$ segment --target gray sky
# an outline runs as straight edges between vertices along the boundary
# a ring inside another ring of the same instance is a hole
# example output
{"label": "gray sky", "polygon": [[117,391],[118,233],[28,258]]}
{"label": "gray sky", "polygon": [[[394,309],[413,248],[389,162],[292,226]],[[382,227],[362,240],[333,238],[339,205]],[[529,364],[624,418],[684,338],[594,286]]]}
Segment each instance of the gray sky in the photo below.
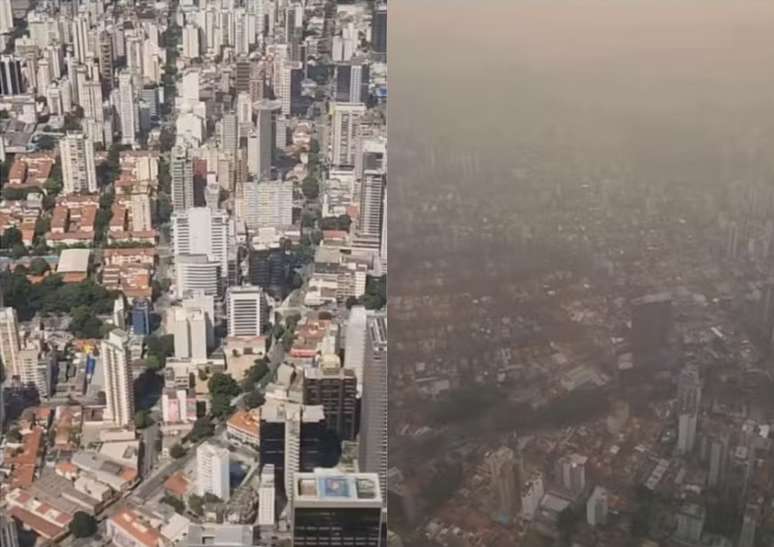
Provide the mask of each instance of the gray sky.
{"label": "gray sky", "polygon": [[[394,0],[390,1],[390,102],[391,198],[401,199],[404,184],[429,189],[440,183],[431,176],[413,177],[418,167],[426,164],[426,151],[411,163],[411,151],[434,142],[451,157],[470,151],[483,154],[491,174],[528,164],[536,168],[553,162],[572,166],[573,175],[618,163],[639,178],[710,180],[716,183],[735,176],[774,177],[774,6],[774,2],[753,0]],[[475,182],[455,181],[463,192]],[[399,201],[389,214],[399,216]]]}

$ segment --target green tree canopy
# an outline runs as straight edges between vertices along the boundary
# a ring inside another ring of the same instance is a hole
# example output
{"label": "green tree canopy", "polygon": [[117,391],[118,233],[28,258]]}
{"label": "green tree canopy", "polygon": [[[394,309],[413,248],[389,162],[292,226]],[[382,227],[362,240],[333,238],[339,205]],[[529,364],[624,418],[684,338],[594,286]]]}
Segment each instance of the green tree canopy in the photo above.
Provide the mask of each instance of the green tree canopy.
{"label": "green tree canopy", "polygon": [[94,517],[82,511],[78,511],[74,515],[72,520],[69,525],[69,529],[75,538],[83,538],[90,537],[96,533],[97,529],[97,523]]}
{"label": "green tree canopy", "polygon": [[181,444],[177,443],[170,448],[170,456],[175,459],[180,459],[186,455],[186,450]]}

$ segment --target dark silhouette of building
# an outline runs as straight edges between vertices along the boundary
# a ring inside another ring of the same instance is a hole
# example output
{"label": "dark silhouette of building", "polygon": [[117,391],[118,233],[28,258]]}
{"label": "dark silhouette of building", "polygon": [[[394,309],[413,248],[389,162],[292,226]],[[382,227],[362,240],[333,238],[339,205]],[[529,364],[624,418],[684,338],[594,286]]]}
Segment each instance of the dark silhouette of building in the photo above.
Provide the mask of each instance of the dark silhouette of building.
{"label": "dark silhouette of building", "polygon": [[135,300],[133,304],[132,315],[132,329],[134,334],[145,336],[149,335],[151,331],[150,318],[150,302],[146,299],[139,298]]}
{"label": "dark silhouette of building", "polygon": [[375,53],[386,58],[387,50],[387,7],[386,2],[375,6],[372,22],[372,48]]}
{"label": "dark silhouette of building", "polygon": [[340,440],[354,440],[357,434],[357,380],[353,370],[340,367],[337,362],[334,366],[321,365],[320,368],[305,370],[303,384],[304,404],[313,405],[322,405],[326,423],[329,429],[335,432]]}
{"label": "dark silhouette of building", "polygon": [[630,342],[635,366],[639,366],[668,349],[670,342],[670,335],[672,331],[672,300],[671,295],[664,293],[645,295],[631,301],[631,323]]}

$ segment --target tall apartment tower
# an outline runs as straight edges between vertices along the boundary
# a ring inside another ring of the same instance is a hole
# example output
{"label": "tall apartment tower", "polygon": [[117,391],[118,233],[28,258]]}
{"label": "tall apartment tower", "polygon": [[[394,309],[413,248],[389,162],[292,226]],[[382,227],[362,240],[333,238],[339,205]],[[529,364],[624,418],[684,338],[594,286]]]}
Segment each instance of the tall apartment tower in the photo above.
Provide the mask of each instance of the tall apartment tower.
{"label": "tall apartment tower", "polygon": [[232,337],[245,336],[261,336],[264,327],[268,321],[268,305],[263,290],[258,287],[250,286],[230,287],[227,294],[228,336]]}
{"label": "tall apartment tower", "polygon": [[202,496],[208,493],[216,496],[223,501],[228,501],[230,497],[230,488],[229,475],[230,455],[227,448],[215,445],[208,442],[201,445],[197,448],[197,495]]}
{"label": "tall apartment tower", "polygon": [[207,318],[203,309],[179,307],[173,309],[174,317],[173,329],[174,343],[174,356],[179,359],[191,359],[194,363],[207,361]]}
{"label": "tall apartment tower", "polygon": [[208,296],[217,297],[222,295],[222,272],[220,262],[210,260],[208,256],[203,254],[181,255],[175,258],[175,268],[176,278],[175,293],[177,298],[185,298],[197,292]]}
{"label": "tall apartment tower", "polygon": [[293,225],[293,181],[265,181],[263,182],[248,182],[244,184],[243,206],[241,215],[245,224],[249,229],[254,230],[263,227],[283,227]]}
{"label": "tall apartment tower", "polygon": [[11,0],[0,0],[0,34],[6,34],[10,33],[13,29],[13,17]]}
{"label": "tall apartment tower", "polygon": [[291,507],[292,536],[294,540],[294,545],[340,547],[353,545],[375,547],[381,547],[387,544],[383,540],[383,514],[382,507],[387,503],[380,487],[380,478],[374,473],[341,473],[331,469],[318,469],[311,473],[296,473],[292,485],[292,494],[288,495]]}
{"label": "tall apartment tower", "polygon": [[354,441],[357,434],[356,424],[357,406],[357,380],[354,373],[351,369],[339,367],[338,362],[327,364],[324,359],[318,368],[304,368],[303,387],[303,401],[305,405],[322,405],[326,424],[329,429],[336,432],[339,439]]}
{"label": "tall apartment tower", "polygon": [[193,161],[188,148],[177,146],[172,150],[170,164],[171,192],[173,209],[177,211],[187,209],[194,206],[193,165]]}
{"label": "tall apartment tower", "polygon": [[690,365],[683,369],[678,380],[678,442],[677,447],[678,453],[684,455],[689,453],[694,449],[701,394],[701,381],[697,367]]}
{"label": "tall apartment tower", "polygon": [[200,33],[197,26],[189,23],[183,29],[183,57],[189,59],[197,59],[200,55]]}
{"label": "tall apartment tower", "polygon": [[0,308],[0,358],[4,367],[6,378],[20,377],[19,362],[20,340],[19,341],[18,322],[16,311],[10,307]]}
{"label": "tall apartment tower", "polygon": [[113,85],[114,55],[113,46],[113,37],[111,33],[106,30],[102,30],[99,35],[99,71],[102,82],[106,90],[112,89]]}
{"label": "tall apartment tower", "polygon": [[365,102],[368,96],[369,74],[369,65],[364,63],[348,63],[336,65],[336,93],[335,97],[336,101],[347,103],[356,103]]}
{"label": "tall apartment tower", "polygon": [[512,448],[504,446],[491,454],[488,460],[492,481],[492,489],[496,496],[498,511],[498,517],[502,522],[511,523],[520,512],[521,508],[521,465]]}
{"label": "tall apartment tower", "polygon": [[182,255],[206,255],[211,262],[216,262],[221,266],[221,277],[228,277],[229,242],[228,213],[223,210],[216,210],[205,207],[197,207],[175,211],[172,216],[172,230],[174,254],[176,258]]}
{"label": "tall apartment tower", "polygon": [[382,59],[386,59],[387,51],[387,3],[385,2],[375,6],[372,22],[372,37],[371,41],[373,50],[377,57]]}
{"label": "tall apartment tower", "polygon": [[26,87],[22,69],[22,60],[16,56],[10,55],[0,55],[0,96],[10,96],[22,94],[26,91]]}
{"label": "tall apartment tower", "polygon": [[263,101],[256,107],[256,124],[255,131],[248,139],[248,172],[258,180],[265,180],[271,176],[271,166],[274,143],[272,124],[274,107],[268,101]]}
{"label": "tall apartment tower", "polygon": [[366,351],[368,313],[365,307],[357,305],[351,308],[347,322],[345,338],[345,359],[344,366],[354,371],[357,381],[358,391],[358,395],[361,394],[363,382],[363,375]]}
{"label": "tall apartment tower", "polygon": [[62,165],[63,185],[64,194],[87,192],[92,193],[97,191],[97,186],[94,147],[92,140],[82,133],[69,133],[60,140],[60,153]]}
{"label": "tall apartment tower", "polygon": [[366,472],[378,473],[381,487],[386,492],[387,472],[387,427],[388,423],[387,408],[387,318],[385,314],[377,314],[368,318],[367,329],[360,431],[359,436],[359,454],[360,468]]}
{"label": "tall apartment tower", "polygon": [[386,202],[385,198],[386,192],[386,182],[384,174],[371,174],[367,173],[361,185],[359,229],[361,235],[372,237],[378,240],[381,237],[384,220],[384,211]]}
{"label": "tall apartment tower", "polygon": [[136,135],[139,128],[138,109],[137,103],[135,99],[135,88],[133,80],[133,74],[127,70],[119,74],[118,81],[118,106],[121,128],[122,144],[127,145],[132,145],[136,144]]}
{"label": "tall apartment tower", "polygon": [[365,105],[361,103],[339,103],[335,102],[331,104],[332,132],[331,165],[335,167],[355,166],[356,143],[359,125],[366,111]]}
{"label": "tall apartment tower", "polygon": [[104,382],[107,406],[108,419],[120,426],[124,426],[132,422],[134,418],[134,398],[132,376],[129,360],[128,341],[129,337],[123,330],[115,329],[110,332],[108,337],[102,341],[101,348],[102,365],[104,372]]}
{"label": "tall apartment tower", "polygon": [[18,358],[18,366],[20,373],[20,380],[23,385],[35,387],[41,399],[49,398],[53,384],[52,377],[55,355],[54,353],[47,353],[43,352],[39,342],[19,351]]}
{"label": "tall apartment tower", "polygon": [[238,123],[237,113],[229,112],[223,115],[221,122],[221,130],[220,139],[221,149],[225,152],[234,154],[238,147],[239,142]]}

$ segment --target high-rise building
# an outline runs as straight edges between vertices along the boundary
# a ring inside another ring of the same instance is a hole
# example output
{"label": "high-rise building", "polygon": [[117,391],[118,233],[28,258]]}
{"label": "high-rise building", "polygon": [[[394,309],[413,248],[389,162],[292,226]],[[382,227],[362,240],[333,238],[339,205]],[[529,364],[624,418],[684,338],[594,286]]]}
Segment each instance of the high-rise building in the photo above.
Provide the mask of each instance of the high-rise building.
{"label": "high-rise building", "polygon": [[185,298],[196,293],[200,293],[210,296],[220,296],[222,292],[222,271],[220,262],[211,260],[207,255],[201,254],[194,255],[180,255],[175,257],[175,271],[176,277],[175,294],[177,298]]}
{"label": "high-rise building", "polygon": [[329,429],[336,432],[339,439],[344,440],[355,440],[357,433],[357,413],[358,401],[357,380],[353,370],[341,367],[337,359],[332,363],[326,363],[324,358],[319,367],[303,369],[303,401],[305,405],[322,405],[326,424]]}
{"label": "high-rise building", "polygon": [[4,367],[6,378],[11,379],[20,377],[18,354],[20,350],[20,344],[18,328],[18,321],[16,311],[10,307],[0,308],[0,358]]}
{"label": "high-rise building", "polygon": [[172,150],[170,162],[170,172],[172,201],[173,209],[177,211],[194,207],[193,159],[190,154],[190,150],[185,147],[177,146]]}
{"label": "high-rise building", "polygon": [[261,336],[264,328],[268,323],[269,310],[265,295],[261,288],[252,286],[242,286],[240,287],[230,287],[227,292],[228,336]]}
{"label": "high-rise building", "polygon": [[40,344],[33,345],[19,351],[18,356],[18,364],[21,383],[26,386],[33,386],[41,399],[46,399],[50,396],[53,386],[53,381],[52,377],[54,364],[55,354],[42,351]]}
{"label": "high-rise building", "polygon": [[234,154],[238,147],[239,139],[237,114],[233,112],[228,112],[223,115],[221,122],[221,130],[220,139],[221,149],[225,152]]}
{"label": "high-rise building", "polygon": [[150,310],[151,306],[149,300],[142,298],[136,298],[133,303],[132,314],[132,330],[135,335],[144,336],[149,335],[151,331],[150,320]]}
{"label": "high-rise building", "polygon": [[126,330],[126,303],[123,294],[119,294],[119,296],[114,300],[112,321],[114,326],[122,330]]}
{"label": "high-rise building", "polygon": [[761,508],[759,504],[753,501],[749,501],[746,506],[743,514],[742,527],[737,545],[739,547],[753,547],[757,544],[755,543],[757,525],[761,514]]}
{"label": "high-rise building", "polygon": [[357,379],[358,395],[362,392],[363,374],[366,352],[368,312],[364,306],[357,305],[351,307],[347,323],[345,337],[345,360],[344,365],[349,369],[353,370]]}
{"label": "high-rise building", "polygon": [[122,144],[127,145],[132,145],[136,144],[136,135],[139,128],[138,111],[137,102],[135,98],[135,86],[133,80],[133,74],[129,71],[124,71],[119,74],[118,81],[118,99],[119,103],[118,107],[121,126]]}
{"label": "high-rise building", "polygon": [[281,113],[285,116],[289,116],[297,113],[299,99],[301,96],[301,83],[303,79],[303,69],[301,63],[295,63],[287,61],[279,66],[276,73],[274,90],[276,95],[280,102],[281,106]]}
{"label": "high-rise building", "polygon": [[367,472],[378,473],[382,490],[386,492],[387,464],[387,427],[388,423],[387,408],[387,318],[385,314],[376,314],[368,318],[366,336],[366,349],[365,353],[361,421],[359,436],[359,455],[360,469]]}
{"label": "high-rise building", "polygon": [[376,4],[374,11],[372,22],[372,36],[371,41],[373,50],[379,57],[386,58],[387,50],[387,2]]}
{"label": "high-rise building", "polygon": [[10,96],[22,94],[26,91],[26,87],[23,75],[21,58],[10,55],[0,55],[0,96]]}
{"label": "high-rise building", "polygon": [[727,428],[721,425],[710,428],[706,435],[708,456],[709,461],[708,486],[712,488],[718,488],[723,487],[726,481],[727,472],[729,461],[729,453],[731,440],[729,432]]}
{"label": "high-rise building", "polygon": [[319,469],[312,473],[296,473],[292,485],[291,510],[293,546],[318,547],[332,547],[356,545],[366,547],[382,547],[383,514],[382,507],[385,503],[380,486],[380,478],[374,473],[341,473],[334,470]]}
{"label": "high-rise building", "polygon": [[207,318],[204,310],[193,307],[176,307],[171,310],[174,315],[173,327],[174,345],[174,356],[179,359],[190,359],[194,362],[204,362],[207,358]]}
{"label": "high-rise building", "polygon": [[260,437],[260,461],[264,464],[273,464],[276,470],[283,480],[283,484],[287,484],[288,471],[310,472],[320,465],[320,442],[326,428],[323,409],[319,406],[309,406],[283,400],[269,398],[261,408]]}
{"label": "high-rise building", "polygon": [[360,216],[358,226],[360,235],[369,236],[378,239],[381,237],[384,220],[385,219],[384,210],[386,203],[386,183],[384,175],[366,173],[366,174],[361,186],[360,203]]}
{"label": "high-rise building", "polygon": [[293,224],[293,181],[265,181],[263,182],[248,182],[243,185],[244,190],[242,215],[244,223],[251,231],[263,227],[285,227]]}
{"label": "high-rise building", "polygon": [[364,63],[347,63],[336,65],[336,86],[335,101],[343,103],[365,103],[368,97],[369,75],[369,65]]}
{"label": "high-rise building", "polygon": [[222,277],[228,277],[229,243],[228,212],[219,209],[215,210],[205,207],[195,207],[184,210],[175,211],[172,216],[172,226],[173,248],[175,257],[183,255],[205,255],[212,261],[220,264]]}
{"label": "high-rise building", "polygon": [[607,492],[602,486],[596,486],[588,500],[586,505],[587,523],[591,526],[603,525],[607,522],[608,506],[608,499]]}
{"label": "high-rise building", "polygon": [[0,0],[0,34],[10,34],[14,27],[12,7],[11,0]]}
{"label": "high-rise building", "polygon": [[335,102],[331,104],[332,130],[331,163],[333,167],[355,166],[356,143],[359,125],[367,109],[363,103],[341,103]]}
{"label": "high-rise building", "polygon": [[678,424],[678,442],[677,447],[678,453],[685,455],[692,451],[695,443],[701,393],[701,381],[697,367],[690,365],[683,369],[678,380],[678,400],[677,404]]}
{"label": "high-rise building", "polygon": [[258,180],[264,180],[271,176],[271,170],[272,154],[274,147],[272,124],[273,112],[274,108],[272,104],[264,101],[257,105],[256,112],[257,115],[255,132],[248,137],[248,172]]}
{"label": "high-rise building", "polygon": [[503,446],[491,454],[488,459],[492,481],[492,489],[495,495],[498,511],[498,519],[507,524],[511,523],[519,514],[521,510],[521,482],[523,478],[521,462],[512,448]]}
{"label": "high-rise building", "polygon": [[689,544],[698,544],[701,539],[706,518],[706,508],[695,503],[685,503],[677,513],[676,517],[677,523],[677,530],[675,534],[675,538],[680,541]]}
{"label": "high-rise building", "polygon": [[209,493],[216,496],[223,501],[228,501],[230,497],[230,454],[227,448],[215,445],[206,441],[197,448],[197,495],[202,496]]}
{"label": "high-rise building", "polygon": [[559,476],[561,480],[561,484],[565,491],[573,495],[581,494],[586,489],[586,464],[588,460],[586,456],[576,453],[572,453],[559,459],[557,463]]}
{"label": "high-rise building", "polygon": [[648,357],[659,353],[662,349],[667,347],[672,326],[672,299],[668,293],[649,294],[631,301],[631,330],[630,343],[636,364],[649,361]]}
{"label": "high-rise building", "polygon": [[92,57],[90,49],[89,30],[91,26],[88,12],[80,12],[73,18],[71,26],[71,35],[73,43],[73,50],[74,56],[78,63],[84,63]]}
{"label": "high-rise building", "polygon": [[200,50],[199,30],[196,25],[190,23],[183,26],[183,57],[189,59],[195,59],[199,57],[201,49]]}
{"label": "high-rise building", "polygon": [[102,82],[105,86],[106,90],[112,89],[114,64],[113,37],[108,31],[104,30],[99,33],[99,69]]}
{"label": "high-rise building", "polygon": [[97,191],[96,169],[93,143],[91,139],[82,133],[69,133],[60,140],[60,153],[62,165],[63,191],[66,194],[87,192],[92,193]]}
{"label": "high-rise building", "polygon": [[114,329],[109,334],[107,338],[102,341],[101,348],[101,355],[104,374],[104,385],[106,397],[106,408],[107,418],[120,426],[124,426],[132,422],[134,418],[134,397],[132,375],[129,361],[128,336],[125,332],[119,329]]}
{"label": "high-rise building", "polygon": [[[0,515],[0,544],[3,547],[19,547],[20,543],[19,542],[18,530],[15,522],[13,518],[9,518],[3,515]],[[2,9],[2,3],[7,2],[10,6],[10,0],[0,0],[0,9]]]}

